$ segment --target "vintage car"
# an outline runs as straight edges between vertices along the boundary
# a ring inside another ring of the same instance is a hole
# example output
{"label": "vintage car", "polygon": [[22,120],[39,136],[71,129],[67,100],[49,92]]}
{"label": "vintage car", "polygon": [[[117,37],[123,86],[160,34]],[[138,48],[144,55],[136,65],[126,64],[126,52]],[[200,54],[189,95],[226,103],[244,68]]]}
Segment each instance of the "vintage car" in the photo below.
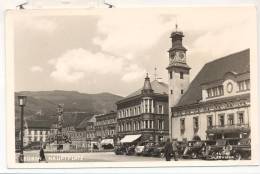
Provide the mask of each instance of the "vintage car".
{"label": "vintage car", "polygon": [[117,145],[114,147],[114,151],[116,155],[121,155],[126,154],[126,149],[127,147],[123,145]]}
{"label": "vintage car", "polygon": [[147,143],[148,142],[144,142],[137,144],[137,146],[135,148],[135,154],[138,155],[142,155],[144,150],[144,148]]}
{"label": "vintage car", "polygon": [[133,144],[129,146],[127,146],[126,151],[126,155],[134,155],[135,153],[135,145]]}
{"label": "vintage car", "polygon": [[231,158],[235,159],[236,154],[235,153],[234,147],[238,145],[239,138],[228,138],[226,139],[220,139],[216,140],[216,144],[211,146],[210,150],[209,154],[210,152],[211,159],[231,159]]}
{"label": "vintage car", "polygon": [[182,155],[182,158],[187,159],[193,159],[197,158],[197,154],[200,149],[201,149],[202,143],[201,141],[196,141],[192,140],[194,141],[188,141]]}
{"label": "vintage car", "polygon": [[146,156],[152,156],[152,154],[155,149],[156,148],[155,143],[151,142],[149,143],[147,143],[144,147],[143,154],[141,155]]}
{"label": "vintage car", "polygon": [[[209,146],[215,145],[216,143],[216,141],[210,140],[206,140],[202,141],[200,140],[198,141],[190,141],[187,143],[185,148],[182,154],[183,154],[182,157],[188,159],[186,158],[197,159],[205,159],[210,158],[209,155],[211,154]],[[185,146],[184,144],[183,146]]]}
{"label": "vintage car", "polygon": [[233,145],[234,153],[234,159],[238,160],[243,159],[251,159],[251,139],[247,138],[245,139],[243,139],[239,140],[238,144],[234,146]]}
{"label": "vintage car", "polygon": [[164,149],[165,143],[158,143],[160,144],[156,144],[154,147],[152,153],[151,151],[151,156],[158,157],[163,157],[164,155]]}

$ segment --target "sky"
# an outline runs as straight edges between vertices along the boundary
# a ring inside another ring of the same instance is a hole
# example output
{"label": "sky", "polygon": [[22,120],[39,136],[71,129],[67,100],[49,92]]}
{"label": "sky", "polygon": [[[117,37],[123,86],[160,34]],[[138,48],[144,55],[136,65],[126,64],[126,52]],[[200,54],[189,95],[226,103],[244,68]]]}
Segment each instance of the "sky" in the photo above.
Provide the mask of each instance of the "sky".
{"label": "sky", "polygon": [[95,93],[108,92],[119,95],[125,96],[142,87],[147,72],[154,81],[154,68],[157,67],[157,75],[162,81],[167,83],[168,77],[166,68],[169,64],[168,51],[171,46],[170,33],[175,30],[175,24],[178,23],[178,29],[184,32],[183,44],[187,49],[187,64],[192,68],[190,72],[191,81],[206,63],[229,54],[249,48],[253,48],[255,39],[251,33],[255,31],[255,9],[251,7],[172,7],[170,8],[134,8],[94,9],[67,11],[47,11],[26,11],[12,14],[14,21],[14,47],[15,91],[33,91],[62,90],[77,91],[85,93]]}

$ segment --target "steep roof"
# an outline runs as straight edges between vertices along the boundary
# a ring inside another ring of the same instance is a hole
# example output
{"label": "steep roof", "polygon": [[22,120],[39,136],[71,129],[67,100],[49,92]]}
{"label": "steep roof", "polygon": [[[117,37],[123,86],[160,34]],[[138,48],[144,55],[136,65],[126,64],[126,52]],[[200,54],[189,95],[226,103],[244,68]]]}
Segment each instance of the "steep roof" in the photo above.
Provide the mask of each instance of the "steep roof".
{"label": "steep roof", "polygon": [[[151,82],[151,86],[153,90],[154,93],[159,94],[168,94],[168,86],[167,84],[163,82],[159,82],[158,80],[155,80]],[[143,89],[143,87],[134,92],[124,98],[124,99],[133,97],[141,94]]]}
{"label": "steep roof", "polygon": [[95,119],[95,116],[92,116],[90,115],[88,116],[79,123],[76,128],[78,129],[82,129],[87,127],[88,123],[93,122],[93,119]]}
{"label": "steep roof", "polygon": [[207,83],[223,79],[224,75],[228,72],[231,72],[239,74],[247,72],[251,71],[250,70],[250,65],[249,67],[250,59],[250,51],[251,50],[247,49],[240,52],[239,52],[217,59],[206,64],[204,66],[191,83],[187,91],[182,97],[176,106],[186,105],[190,104],[195,103],[202,99],[202,90],[201,85]]}
{"label": "steep roof", "polygon": [[26,121],[28,128],[35,128],[42,129],[40,128],[46,129],[50,129],[52,124],[53,123],[49,121],[51,120],[26,120]]}

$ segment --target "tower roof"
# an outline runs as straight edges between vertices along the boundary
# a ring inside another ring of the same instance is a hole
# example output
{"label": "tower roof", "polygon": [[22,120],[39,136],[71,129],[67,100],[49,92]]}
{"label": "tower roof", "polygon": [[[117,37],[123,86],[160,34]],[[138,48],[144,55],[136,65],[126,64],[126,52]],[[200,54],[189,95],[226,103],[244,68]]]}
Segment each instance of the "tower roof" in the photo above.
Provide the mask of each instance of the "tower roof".
{"label": "tower roof", "polygon": [[177,30],[178,26],[176,23],[176,31],[173,31],[171,34],[170,38],[172,38],[172,46],[169,50],[169,52],[176,50],[180,50],[187,51],[187,50],[182,44],[182,39],[184,36],[182,31],[179,31]]}
{"label": "tower roof", "polygon": [[150,79],[147,72],[146,77],[144,83],[143,90],[142,88],[142,93],[152,93],[153,91],[150,81]]}
{"label": "tower roof", "polygon": [[[155,80],[151,82],[151,86],[153,90],[154,93],[157,94],[167,95],[168,93],[168,84],[167,84],[163,82],[159,82],[158,80]],[[136,91],[132,93],[125,97],[128,98],[129,98],[140,95],[142,93],[142,89],[144,89],[143,88],[139,89]]]}

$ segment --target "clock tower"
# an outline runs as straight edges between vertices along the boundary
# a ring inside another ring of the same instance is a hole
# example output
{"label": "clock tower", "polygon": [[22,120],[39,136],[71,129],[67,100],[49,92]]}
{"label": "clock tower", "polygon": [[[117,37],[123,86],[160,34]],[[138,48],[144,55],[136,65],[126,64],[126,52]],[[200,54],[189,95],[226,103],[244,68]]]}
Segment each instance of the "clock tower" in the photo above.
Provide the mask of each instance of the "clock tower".
{"label": "clock tower", "polygon": [[171,108],[175,106],[178,102],[180,99],[182,95],[184,95],[189,85],[189,72],[191,68],[187,65],[186,58],[186,53],[187,49],[183,46],[182,42],[183,36],[184,38],[183,32],[177,30],[177,24],[176,26],[176,31],[172,32],[170,38],[171,38],[172,46],[169,50],[169,64],[167,68],[168,72],[169,86],[169,125],[170,137],[173,138],[172,135],[172,118]]}

